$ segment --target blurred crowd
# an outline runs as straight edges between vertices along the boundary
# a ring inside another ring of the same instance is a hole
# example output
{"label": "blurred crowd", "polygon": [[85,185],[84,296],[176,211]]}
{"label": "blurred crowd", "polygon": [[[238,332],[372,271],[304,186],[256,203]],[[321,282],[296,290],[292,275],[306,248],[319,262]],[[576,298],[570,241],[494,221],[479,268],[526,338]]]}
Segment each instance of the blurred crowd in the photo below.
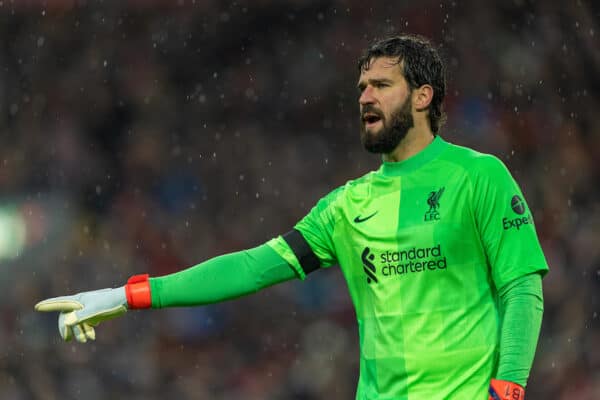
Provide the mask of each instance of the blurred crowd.
{"label": "blurred crowd", "polygon": [[593,121],[600,106],[599,6],[591,1],[566,2],[498,1],[424,1],[409,5],[377,4],[357,0],[233,1],[199,0],[98,2],[59,0],[55,1],[0,1],[0,399],[16,399],[352,399],[358,376],[358,341],[354,314],[343,278],[336,267],[312,274],[305,282],[287,282],[249,297],[204,307],[132,312],[97,329],[98,340],[90,344],[63,343],[58,336],[55,315],[33,313],[33,305],[42,298],[122,285],[130,275],[147,272],[154,276],[173,272],[220,254],[256,246],[290,229],[323,194],[379,166],[379,159],[362,150],[358,132],[357,57],[373,39],[401,31],[426,35],[439,45],[448,66],[447,123],[441,134],[446,140],[499,156],[508,166],[526,194],[551,271],[544,280],[545,314],[538,349],[528,386],[528,399],[592,400],[600,398],[600,229],[600,132]]}

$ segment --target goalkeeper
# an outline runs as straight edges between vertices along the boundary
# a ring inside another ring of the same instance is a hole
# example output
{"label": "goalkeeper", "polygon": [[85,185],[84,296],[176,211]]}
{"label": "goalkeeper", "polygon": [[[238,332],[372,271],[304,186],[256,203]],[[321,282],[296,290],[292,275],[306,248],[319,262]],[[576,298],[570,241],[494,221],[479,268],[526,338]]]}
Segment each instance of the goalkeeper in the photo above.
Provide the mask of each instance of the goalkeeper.
{"label": "goalkeeper", "polygon": [[45,300],[35,305],[38,311],[59,311],[59,333],[65,341],[74,338],[82,343],[95,338],[95,325],[133,309],[202,305],[239,297],[294,278],[304,279],[311,272],[338,264],[345,278],[356,313],[360,345],[360,372],[356,400],[395,399],[522,399],[535,352],[543,311],[541,277],[549,270],[535,231],[531,212],[520,189],[502,162],[495,157],[452,144],[438,136],[444,117],[442,105],[446,89],[444,65],[435,48],[425,38],[409,35],[383,39],[369,47],[359,61],[360,138],[367,151],[383,155],[381,167],[330,192],[289,232],[255,248],[218,257],[162,278],[136,274],[123,287],[86,292]]}

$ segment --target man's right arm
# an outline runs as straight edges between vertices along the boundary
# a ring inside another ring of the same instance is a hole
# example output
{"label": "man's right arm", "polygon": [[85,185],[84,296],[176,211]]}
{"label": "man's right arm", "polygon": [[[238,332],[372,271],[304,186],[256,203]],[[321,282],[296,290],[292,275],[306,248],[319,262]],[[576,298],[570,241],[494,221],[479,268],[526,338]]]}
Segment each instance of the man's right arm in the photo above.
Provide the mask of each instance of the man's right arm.
{"label": "man's right arm", "polygon": [[152,308],[158,308],[180,306],[191,306],[209,304],[231,299],[256,292],[269,286],[292,279],[297,276],[291,266],[274,250],[269,246],[265,244],[251,249],[219,256],[187,269],[168,275],[149,279]]}
{"label": "man's right arm", "polygon": [[73,338],[81,342],[95,339],[94,327],[101,322],[121,315],[130,309],[156,308],[210,304],[246,295],[275,284],[295,278],[304,279],[308,273],[335,263],[336,257],[332,239],[332,232],[335,225],[334,211],[336,200],[341,191],[342,187],[333,191],[319,201],[303,219],[289,232],[253,249],[219,256],[187,269],[166,276],[151,278],[147,275],[137,275],[129,279],[126,285],[115,289],[105,289],[79,293],[75,295],[52,298],[40,302],[34,307],[38,311],[60,311],[58,324],[61,336],[66,340]]}
{"label": "man's right arm", "polygon": [[246,295],[275,284],[300,276],[293,267],[269,245],[265,244],[255,248],[216,257],[184,270],[166,276],[151,278],[146,275],[137,275],[129,279],[126,285],[113,289],[102,289],[49,299],[39,302],[35,307],[36,311],[60,312],[58,322],[59,332],[62,338],[66,340],[73,338],[81,342],[95,339],[95,326],[104,321],[122,315],[129,309],[156,308],[210,304]]}

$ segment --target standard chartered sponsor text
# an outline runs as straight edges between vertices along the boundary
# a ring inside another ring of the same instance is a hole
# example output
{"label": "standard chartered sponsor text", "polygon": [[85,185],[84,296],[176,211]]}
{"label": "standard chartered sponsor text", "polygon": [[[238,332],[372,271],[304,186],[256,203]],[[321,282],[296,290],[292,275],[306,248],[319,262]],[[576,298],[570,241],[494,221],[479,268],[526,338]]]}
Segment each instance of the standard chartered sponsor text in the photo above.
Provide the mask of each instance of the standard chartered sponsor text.
{"label": "standard chartered sponsor text", "polygon": [[392,251],[386,251],[380,254],[379,258],[381,265],[381,272],[384,276],[397,275],[427,271],[444,270],[447,268],[447,264],[446,257],[442,254],[441,243],[431,247],[418,248],[414,247],[406,250]]}

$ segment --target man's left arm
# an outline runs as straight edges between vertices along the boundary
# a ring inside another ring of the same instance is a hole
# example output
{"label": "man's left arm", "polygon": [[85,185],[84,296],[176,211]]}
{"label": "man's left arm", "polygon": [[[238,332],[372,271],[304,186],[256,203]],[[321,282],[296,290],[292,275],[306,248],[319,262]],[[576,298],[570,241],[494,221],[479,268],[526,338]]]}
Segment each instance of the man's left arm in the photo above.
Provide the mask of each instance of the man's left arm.
{"label": "man's left arm", "polygon": [[518,185],[504,164],[498,159],[492,156],[482,156],[473,170],[474,184],[474,208],[477,224],[489,264],[492,282],[499,298],[500,324],[500,340],[498,346],[498,364],[490,384],[490,400],[502,399],[519,400],[524,398],[524,390],[533,360],[540,329],[543,306],[541,279],[549,269],[539,242],[533,221],[533,216]]}
{"label": "man's left arm", "polygon": [[533,273],[518,278],[507,284],[499,290],[502,314],[501,321],[498,370],[496,376],[492,381],[490,388],[490,399],[504,399],[508,393],[510,398],[522,398],[536,350],[543,313],[543,299],[541,277],[540,273]]}

